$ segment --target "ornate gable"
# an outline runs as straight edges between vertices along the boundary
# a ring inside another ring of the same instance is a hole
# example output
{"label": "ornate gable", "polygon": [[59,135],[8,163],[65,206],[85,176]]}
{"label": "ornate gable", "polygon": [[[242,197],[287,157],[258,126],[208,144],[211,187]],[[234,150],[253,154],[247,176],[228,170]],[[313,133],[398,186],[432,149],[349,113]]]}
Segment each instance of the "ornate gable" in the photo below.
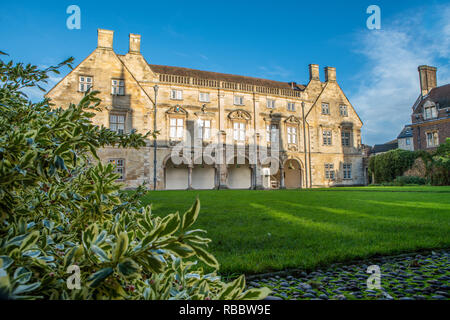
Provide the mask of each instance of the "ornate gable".
{"label": "ornate gable", "polygon": [[243,120],[247,121],[251,120],[251,116],[250,113],[246,111],[241,109],[238,109],[233,111],[228,114],[228,118],[231,120]]}

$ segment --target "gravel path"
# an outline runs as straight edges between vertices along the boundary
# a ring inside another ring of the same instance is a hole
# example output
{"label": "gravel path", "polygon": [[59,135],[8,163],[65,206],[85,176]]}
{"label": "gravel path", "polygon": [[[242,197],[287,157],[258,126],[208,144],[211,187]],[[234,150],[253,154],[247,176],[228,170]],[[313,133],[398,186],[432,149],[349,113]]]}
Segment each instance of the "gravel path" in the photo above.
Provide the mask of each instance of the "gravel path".
{"label": "gravel path", "polygon": [[[251,277],[248,281],[248,288],[266,286],[273,290],[272,294],[267,300],[292,299],[296,300],[313,299],[348,300],[352,299],[377,300],[425,300],[450,300],[450,249],[412,255],[405,254],[389,257],[381,257],[348,264],[334,264],[325,269],[319,269],[308,273],[297,270],[288,275],[269,274]],[[367,280],[371,274],[366,272],[369,265],[379,265],[381,273],[381,289],[368,289]]]}

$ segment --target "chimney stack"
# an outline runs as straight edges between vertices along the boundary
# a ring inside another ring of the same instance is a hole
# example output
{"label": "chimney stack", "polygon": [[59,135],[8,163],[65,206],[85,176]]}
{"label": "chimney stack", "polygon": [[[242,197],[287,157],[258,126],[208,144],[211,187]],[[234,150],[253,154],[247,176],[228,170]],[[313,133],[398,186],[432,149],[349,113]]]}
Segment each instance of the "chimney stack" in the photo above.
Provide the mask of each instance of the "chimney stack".
{"label": "chimney stack", "polygon": [[316,80],[320,81],[319,72],[319,65],[315,64],[310,64],[309,66],[310,80]]}
{"label": "chimney stack", "polygon": [[110,49],[111,51],[113,48],[113,39],[114,31],[101,29],[98,29],[98,48]]}
{"label": "chimney stack", "polygon": [[325,67],[325,81],[327,82],[331,82],[336,81],[336,68],[332,67]]}
{"label": "chimney stack", "polygon": [[140,53],[140,47],[141,35],[133,34],[129,34],[129,53]]}
{"label": "chimney stack", "polygon": [[435,88],[437,85],[437,79],[436,74],[437,68],[435,67],[424,65],[422,65],[418,67],[420,83],[422,97],[428,94],[431,89]]}

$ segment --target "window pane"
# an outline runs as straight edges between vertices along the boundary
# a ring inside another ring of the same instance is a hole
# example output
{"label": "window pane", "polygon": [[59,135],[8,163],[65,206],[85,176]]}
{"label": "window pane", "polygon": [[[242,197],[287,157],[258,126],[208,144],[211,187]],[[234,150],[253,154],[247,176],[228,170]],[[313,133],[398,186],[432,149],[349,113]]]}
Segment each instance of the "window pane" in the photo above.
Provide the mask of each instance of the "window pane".
{"label": "window pane", "polygon": [[183,119],[177,119],[177,126],[183,126]]}
{"label": "window pane", "polygon": [[183,136],[183,128],[181,127],[177,127],[177,138],[182,138]]}
{"label": "window pane", "polygon": [[176,136],[176,128],[174,127],[170,127],[170,136],[171,138],[175,138]]}

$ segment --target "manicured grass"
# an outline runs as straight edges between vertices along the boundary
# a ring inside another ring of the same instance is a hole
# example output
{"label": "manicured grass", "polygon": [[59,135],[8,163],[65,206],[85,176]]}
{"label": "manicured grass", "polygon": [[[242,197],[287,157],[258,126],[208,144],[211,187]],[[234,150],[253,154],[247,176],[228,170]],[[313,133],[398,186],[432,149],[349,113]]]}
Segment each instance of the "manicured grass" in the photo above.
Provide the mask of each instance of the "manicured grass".
{"label": "manicured grass", "polygon": [[236,190],[182,191],[150,191],[143,199],[143,203],[153,203],[153,213],[161,215],[177,211],[183,212],[189,208],[198,195],[201,202],[200,216],[194,227],[208,230],[207,236],[213,240],[209,248],[221,264],[221,273],[226,274],[241,272],[248,274],[259,273],[290,268],[302,268],[309,269],[334,262],[340,262],[356,258],[363,258],[376,254],[392,254],[423,249],[450,247],[450,187],[419,187],[373,187],[302,190],[284,190],[262,191]]}

